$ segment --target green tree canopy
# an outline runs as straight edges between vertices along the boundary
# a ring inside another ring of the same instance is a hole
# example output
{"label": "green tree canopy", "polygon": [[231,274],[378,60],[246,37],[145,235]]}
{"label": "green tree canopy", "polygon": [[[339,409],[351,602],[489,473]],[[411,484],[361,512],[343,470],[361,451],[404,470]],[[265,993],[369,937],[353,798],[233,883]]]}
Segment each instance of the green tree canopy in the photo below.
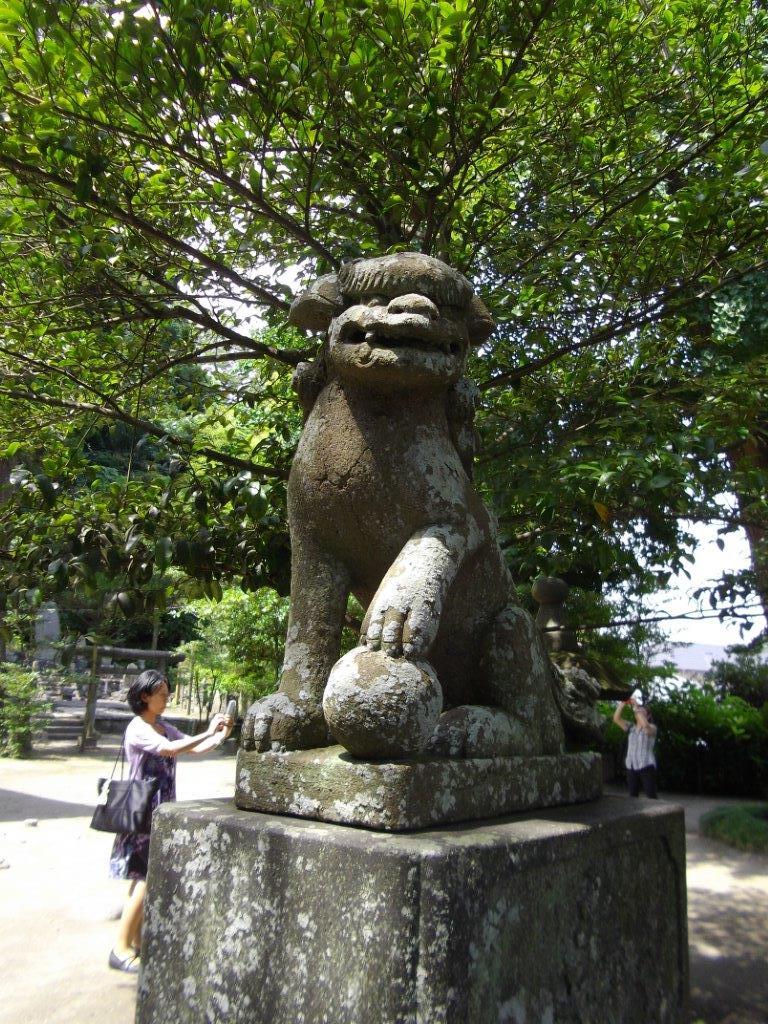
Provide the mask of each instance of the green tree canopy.
{"label": "green tree canopy", "polygon": [[[725,430],[708,429],[734,395],[765,388],[765,356],[732,361],[733,335],[702,345],[695,330],[725,293],[766,262],[766,12],[745,0],[599,0],[595,2],[374,0],[248,3],[243,0],[114,0],[7,0],[0,14],[0,372],[0,440],[31,476],[16,481],[39,510],[68,489],[59,454],[96,422],[123,422],[139,440],[153,437],[177,468],[171,502],[191,499],[193,478],[243,475],[239,488],[281,487],[295,431],[284,423],[276,445],[262,444],[245,408],[262,409],[264,380],[287,392],[287,374],[318,346],[281,326],[296,282],[359,255],[411,247],[443,257],[473,278],[500,323],[491,342],[475,355],[471,369],[485,396],[480,425],[488,442],[479,474],[501,517],[510,559],[524,577],[550,567],[593,585],[621,580],[646,590],[686,554],[678,517],[705,518],[715,496],[729,485],[729,436],[747,444],[756,429],[733,412]],[[243,569],[227,555],[208,574]]]}

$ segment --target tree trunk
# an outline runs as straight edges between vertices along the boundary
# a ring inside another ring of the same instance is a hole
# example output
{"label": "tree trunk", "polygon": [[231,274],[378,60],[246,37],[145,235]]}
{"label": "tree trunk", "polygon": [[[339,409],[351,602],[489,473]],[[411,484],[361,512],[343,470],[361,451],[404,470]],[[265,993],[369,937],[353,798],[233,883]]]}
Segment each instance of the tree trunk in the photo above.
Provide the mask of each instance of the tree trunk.
{"label": "tree trunk", "polygon": [[152,629],[151,650],[158,650],[159,633],[160,629],[160,621],[161,617],[159,607],[155,604],[153,607],[153,622]]}
{"label": "tree trunk", "polygon": [[[9,483],[11,468],[11,461],[7,459],[0,459],[0,505],[1,507],[10,492]],[[0,663],[4,662],[6,658],[6,645],[2,629],[6,600],[4,592],[0,589]]]}

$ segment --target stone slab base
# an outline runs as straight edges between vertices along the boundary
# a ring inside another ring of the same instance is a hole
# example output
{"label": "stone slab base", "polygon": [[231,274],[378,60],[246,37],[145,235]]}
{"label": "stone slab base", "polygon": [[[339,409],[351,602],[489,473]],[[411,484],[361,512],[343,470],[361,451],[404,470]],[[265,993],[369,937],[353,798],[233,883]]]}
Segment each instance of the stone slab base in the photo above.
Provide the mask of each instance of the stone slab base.
{"label": "stone slab base", "polygon": [[546,1024],[679,1024],[683,1019],[688,984],[684,828],[681,808],[609,796],[595,803],[402,836],[236,810],[228,800],[162,805],[154,818],[136,1024]]}
{"label": "stone slab base", "polygon": [[292,752],[238,752],[235,804],[242,809],[302,817],[387,831],[407,831],[446,823],[491,818],[520,811],[598,799],[602,790],[602,766],[599,754],[585,753],[535,757],[504,757],[477,759],[422,758],[405,761],[368,762],[354,758],[339,746]]}

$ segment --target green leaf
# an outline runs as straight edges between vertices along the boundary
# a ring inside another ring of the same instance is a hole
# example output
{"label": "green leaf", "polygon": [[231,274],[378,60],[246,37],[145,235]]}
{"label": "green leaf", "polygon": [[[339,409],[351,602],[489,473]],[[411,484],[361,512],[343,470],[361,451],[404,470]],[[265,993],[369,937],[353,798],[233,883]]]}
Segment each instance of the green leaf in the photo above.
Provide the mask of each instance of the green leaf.
{"label": "green leaf", "polygon": [[77,198],[83,202],[89,201],[93,195],[93,181],[91,175],[83,170],[78,176],[75,184],[74,193]]}
{"label": "green leaf", "polygon": [[55,504],[56,498],[56,492],[55,487],[51,480],[44,474],[36,474],[35,479],[39,491],[42,496],[47,507],[51,507]]}

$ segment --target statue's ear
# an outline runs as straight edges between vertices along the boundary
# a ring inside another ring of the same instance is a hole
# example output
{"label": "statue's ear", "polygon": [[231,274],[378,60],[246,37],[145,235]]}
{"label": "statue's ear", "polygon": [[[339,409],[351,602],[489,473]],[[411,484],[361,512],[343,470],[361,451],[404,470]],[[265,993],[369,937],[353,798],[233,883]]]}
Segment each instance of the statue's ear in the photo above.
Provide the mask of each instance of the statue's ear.
{"label": "statue's ear", "polygon": [[322,332],[327,330],[331,321],[343,308],[343,301],[337,275],[331,274],[319,278],[315,281],[294,300],[289,311],[289,323],[297,327],[314,332]]}
{"label": "statue's ear", "polygon": [[484,303],[477,295],[473,295],[467,317],[469,342],[473,346],[481,344],[488,338],[495,328],[495,323],[490,313]]}
{"label": "statue's ear", "polygon": [[326,368],[323,350],[317,360],[306,362],[300,362],[295,369],[292,379],[292,386],[297,395],[306,421],[319,395],[326,383]]}

